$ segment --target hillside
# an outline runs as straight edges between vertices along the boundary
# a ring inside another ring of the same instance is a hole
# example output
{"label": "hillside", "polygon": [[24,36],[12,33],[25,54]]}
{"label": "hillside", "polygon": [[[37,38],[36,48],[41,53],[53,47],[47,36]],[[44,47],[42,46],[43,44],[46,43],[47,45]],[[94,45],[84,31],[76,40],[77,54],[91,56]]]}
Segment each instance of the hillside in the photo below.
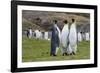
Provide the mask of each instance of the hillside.
{"label": "hillside", "polygon": [[61,12],[51,12],[39,11],[35,11],[23,10],[22,13],[22,20],[23,30],[27,30],[28,28],[32,28],[32,30],[39,29],[40,30],[47,31],[45,30],[50,30],[51,28],[52,23],[53,25],[53,20],[57,19],[56,20],[58,21],[58,25],[61,30],[63,26],[63,21],[67,19],[69,23],[71,23],[71,19],[74,18],[76,19],[77,23],[77,28],[79,32],[81,28],[82,31],[85,31],[83,30],[89,31],[90,27],[89,29],[90,25],[90,18],[89,20],[90,16],[89,14],[81,13],[69,13],[65,12],[67,13]]}

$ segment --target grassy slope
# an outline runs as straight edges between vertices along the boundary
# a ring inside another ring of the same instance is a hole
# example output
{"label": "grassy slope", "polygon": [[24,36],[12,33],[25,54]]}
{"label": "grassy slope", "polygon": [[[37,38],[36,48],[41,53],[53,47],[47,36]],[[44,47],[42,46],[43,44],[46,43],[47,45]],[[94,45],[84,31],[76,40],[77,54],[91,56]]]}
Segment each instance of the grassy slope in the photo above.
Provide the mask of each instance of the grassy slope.
{"label": "grassy slope", "polygon": [[89,59],[90,57],[90,42],[84,41],[78,44],[78,51],[76,55],[74,56],[62,56],[61,54],[61,50],[58,51],[58,55],[55,57],[50,56],[50,41],[42,40],[30,39],[23,37],[22,46],[22,61],[25,62],[40,61],[50,61],[54,60],[52,61],[57,60],[72,60],[75,59],[75,60],[79,59],[77,60],[82,59]]}

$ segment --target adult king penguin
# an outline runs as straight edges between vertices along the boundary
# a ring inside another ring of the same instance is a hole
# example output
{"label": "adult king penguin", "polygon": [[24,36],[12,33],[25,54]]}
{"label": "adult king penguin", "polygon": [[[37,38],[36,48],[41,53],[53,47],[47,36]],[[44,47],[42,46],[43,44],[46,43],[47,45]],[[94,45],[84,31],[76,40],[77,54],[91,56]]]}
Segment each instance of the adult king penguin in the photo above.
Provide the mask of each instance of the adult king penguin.
{"label": "adult king penguin", "polygon": [[40,31],[39,30],[35,30],[36,39],[39,39],[40,37]]}
{"label": "adult king penguin", "polygon": [[90,39],[89,32],[87,32],[86,34],[85,32],[86,40],[87,41],[91,40]]}
{"label": "adult king penguin", "polygon": [[32,30],[33,29],[29,28],[27,33],[30,40],[32,37]]}
{"label": "adult king penguin", "polygon": [[52,56],[56,56],[57,54],[58,48],[59,50],[60,38],[60,30],[58,26],[57,25],[57,20],[54,20],[54,23],[52,27],[52,31],[51,42],[51,51],[50,55]]}
{"label": "adult king penguin", "polygon": [[78,41],[81,42],[82,40],[82,36],[80,32],[78,32]]}
{"label": "adult king penguin", "polygon": [[[62,50],[63,57],[65,55],[66,55],[71,52],[70,46],[69,43],[69,39],[68,41],[69,37],[68,39],[69,35],[69,25],[67,20],[64,21],[64,26],[61,33],[61,38],[60,42]],[[69,47],[69,48],[68,49],[68,47]]]}
{"label": "adult king penguin", "polygon": [[76,23],[75,19],[72,19],[72,25],[71,23],[70,27],[69,40],[70,47],[72,50],[72,54],[75,55],[77,50],[77,36]]}
{"label": "adult king penguin", "polygon": [[47,41],[48,37],[48,33],[47,30],[44,34],[44,37]]}

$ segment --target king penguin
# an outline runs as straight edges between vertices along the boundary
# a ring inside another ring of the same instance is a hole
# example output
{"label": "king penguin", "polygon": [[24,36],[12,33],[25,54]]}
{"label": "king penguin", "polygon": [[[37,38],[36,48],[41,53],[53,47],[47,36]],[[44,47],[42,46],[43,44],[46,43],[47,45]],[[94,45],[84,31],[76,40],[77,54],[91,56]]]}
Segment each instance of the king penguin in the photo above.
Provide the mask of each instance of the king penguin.
{"label": "king penguin", "polygon": [[72,19],[72,25],[71,23],[70,27],[69,40],[70,47],[72,50],[72,54],[75,55],[77,51],[77,36],[76,23],[75,19]]}
{"label": "king penguin", "polygon": [[63,56],[68,54],[66,53],[69,53],[71,51],[69,47],[68,49],[69,45],[69,39],[68,41],[69,33],[69,25],[67,20],[64,21],[64,26],[61,33],[61,38],[60,42],[62,50],[62,54]]}

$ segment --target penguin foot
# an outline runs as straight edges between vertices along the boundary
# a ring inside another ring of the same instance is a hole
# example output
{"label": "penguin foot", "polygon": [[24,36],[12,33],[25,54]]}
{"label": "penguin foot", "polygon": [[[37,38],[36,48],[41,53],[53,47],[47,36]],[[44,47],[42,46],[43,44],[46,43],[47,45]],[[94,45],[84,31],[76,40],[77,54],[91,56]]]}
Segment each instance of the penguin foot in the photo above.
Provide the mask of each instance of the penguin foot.
{"label": "penguin foot", "polygon": [[67,56],[70,54],[66,53],[64,54]]}
{"label": "penguin foot", "polygon": [[70,54],[64,53],[63,52],[62,56],[68,56]]}
{"label": "penguin foot", "polygon": [[66,55],[64,54],[63,52],[62,56]]}
{"label": "penguin foot", "polygon": [[53,56],[58,56],[54,54]]}
{"label": "penguin foot", "polygon": [[73,55],[73,53],[68,54],[71,55]]}
{"label": "penguin foot", "polygon": [[74,55],[76,55],[76,53],[74,52],[71,53]]}
{"label": "penguin foot", "polygon": [[52,54],[49,55],[52,56],[56,56],[58,55]]}
{"label": "penguin foot", "polygon": [[56,54],[52,54],[52,56],[58,56]]}

